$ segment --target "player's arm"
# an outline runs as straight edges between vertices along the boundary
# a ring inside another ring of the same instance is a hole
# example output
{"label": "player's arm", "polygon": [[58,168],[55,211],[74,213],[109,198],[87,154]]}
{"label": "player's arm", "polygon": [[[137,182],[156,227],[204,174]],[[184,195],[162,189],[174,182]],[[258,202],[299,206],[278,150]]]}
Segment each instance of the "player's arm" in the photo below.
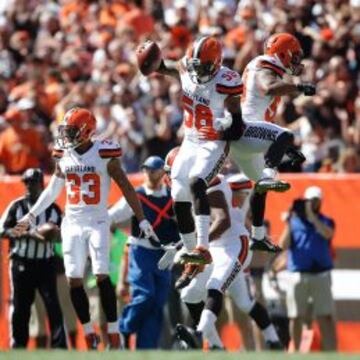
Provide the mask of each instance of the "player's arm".
{"label": "player's arm", "polygon": [[271,70],[265,68],[258,71],[256,75],[256,79],[259,86],[263,91],[265,96],[273,96],[294,95],[298,95],[302,93],[308,96],[314,95],[316,90],[315,86],[311,84],[297,84],[289,82],[283,80],[275,73]]}
{"label": "player's arm", "polygon": [[230,228],[231,224],[230,216],[229,211],[223,191],[215,190],[215,191],[208,193],[208,197],[210,208],[212,221],[209,232],[209,242],[220,238],[223,233]]}
{"label": "player's arm", "polygon": [[121,167],[120,160],[117,158],[112,158],[108,163],[107,168],[108,172],[111,177],[116,183],[121,190],[126,200],[139,222],[145,219],[142,207],[139,201],[136,193],[134,188],[127,177],[125,173]]}
{"label": "player's arm", "polygon": [[161,74],[173,77],[179,80],[180,82],[179,64],[180,63],[176,62],[162,60],[159,68],[156,72]]}
{"label": "player's arm", "polygon": [[65,184],[65,176],[61,171],[60,166],[56,163],[55,171],[48,185],[42,193],[36,202],[25,216],[20,220],[14,229],[15,236],[21,235],[28,229],[30,225],[35,223],[36,217],[46,210],[50,205],[54,203],[57,198],[62,190]]}

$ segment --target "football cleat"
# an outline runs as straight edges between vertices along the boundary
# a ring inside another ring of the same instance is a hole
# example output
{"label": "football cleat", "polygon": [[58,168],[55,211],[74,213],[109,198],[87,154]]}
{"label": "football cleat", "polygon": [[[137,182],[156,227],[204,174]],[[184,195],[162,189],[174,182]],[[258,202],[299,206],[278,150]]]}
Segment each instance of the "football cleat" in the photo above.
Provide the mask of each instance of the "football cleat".
{"label": "football cleat", "polygon": [[204,270],[204,266],[203,265],[193,264],[185,264],[185,268],[183,272],[175,284],[175,289],[179,290],[184,288],[189,285],[193,278],[195,278],[197,274],[203,271]]}
{"label": "football cleat", "polygon": [[286,349],[280,341],[266,341],[265,346],[265,348],[268,350],[279,351],[283,351]]}
{"label": "football cleat", "polygon": [[176,327],[176,337],[181,341],[186,344],[188,349],[202,349],[203,347],[203,341],[201,332],[198,332],[189,327],[186,326],[182,324],[177,324]]}
{"label": "football cleat", "polygon": [[257,181],[255,185],[255,191],[259,193],[264,193],[270,191],[280,192],[284,192],[290,189],[291,185],[285,181],[277,180],[270,178],[265,178]]}
{"label": "football cleat", "polygon": [[206,265],[212,263],[212,257],[208,249],[207,249],[203,247],[199,246],[190,252],[182,254],[180,258],[183,263],[189,263],[193,264]]}
{"label": "football cleat", "polygon": [[282,251],[282,248],[277,245],[273,243],[267,238],[266,237],[261,240],[253,239],[251,239],[251,242],[250,249],[254,251],[261,251],[274,253],[278,253]]}
{"label": "football cleat", "polygon": [[97,350],[98,346],[100,342],[100,337],[95,333],[90,333],[85,335],[85,339],[88,351],[89,350]]}
{"label": "football cleat", "polygon": [[117,350],[121,349],[121,343],[120,334],[118,333],[108,333],[108,350]]}

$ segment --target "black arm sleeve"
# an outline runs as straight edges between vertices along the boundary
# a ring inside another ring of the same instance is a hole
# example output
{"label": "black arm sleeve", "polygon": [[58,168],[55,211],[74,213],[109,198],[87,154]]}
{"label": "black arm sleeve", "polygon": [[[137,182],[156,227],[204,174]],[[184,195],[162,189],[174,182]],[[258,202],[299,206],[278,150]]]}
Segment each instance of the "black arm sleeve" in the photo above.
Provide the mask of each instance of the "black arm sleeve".
{"label": "black arm sleeve", "polygon": [[245,127],[245,125],[243,121],[241,113],[231,113],[232,117],[232,122],[231,126],[222,133],[222,140],[226,140],[228,141],[235,140],[239,140],[241,137],[244,131]]}
{"label": "black arm sleeve", "polygon": [[4,219],[3,218],[1,219],[3,223],[2,222],[0,237],[9,237],[10,239],[9,233],[8,235],[7,230],[11,229],[16,226],[17,220],[16,216],[17,204],[13,203],[9,209],[3,215]]}

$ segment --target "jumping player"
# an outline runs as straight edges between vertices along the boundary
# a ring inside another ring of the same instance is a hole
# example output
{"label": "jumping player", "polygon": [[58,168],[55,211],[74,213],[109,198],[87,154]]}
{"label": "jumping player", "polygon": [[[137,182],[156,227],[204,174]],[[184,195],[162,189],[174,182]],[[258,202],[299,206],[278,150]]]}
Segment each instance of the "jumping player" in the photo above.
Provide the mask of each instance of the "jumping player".
{"label": "jumping player", "polygon": [[[222,65],[222,50],[219,41],[213,37],[201,37],[190,46],[185,55],[173,69],[162,62],[157,72],[166,75],[176,77],[181,81],[183,97],[185,137],[171,172],[172,186],[172,195],[174,202],[174,207],[182,240],[188,252],[183,255],[183,260],[189,262],[208,263],[212,261],[209,251],[209,234],[210,212],[206,191],[209,184],[219,171],[228,153],[229,147],[228,140],[239,140],[244,125],[242,120],[240,106],[240,95],[242,91],[242,82],[239,74]],[[224,129],[216,141],[199,140],[199,131],[204,127],[215,129]],[[195,223],[192,214],[192,204],[195,215]]]}
{"label": "jumping player", "polygon": [[[186,284],[186,275],[190,280],[190,284],[182,289],[181,297],[187,306],[196,326],[196,333],[181,324],[177,325],[177,333],[180,339],[186,342],[189,347],[201,347],[202,335],[207,339],[211,348],[218,349],[223,347],[222,343],[215,327],[215,323],[222,308],[224,292],[228,291],[236,304],[240,309],[251,316],[263,332],[268,348],[273,349],[281,349],[282,347],[273,325],[271,323],[266,309],[260,304],[253,300],[248,290],[244,272],[250,263],[252,254],[249,250],[248,232],[245,226],[247,208],[245,204],[247,195],[252,186],[250,181],[245,176],[237,175],[230,176],[228,183],[222,175],[217,175],[210,184],[207,191],[211,212],[210,243],[210,249],[213,259],[213,263],[205,266],[203,271],[195,268],[203,265],[193,265],[187,264],[187,270],[180,279]],[[178,149],[174,148],[168,155],[166,161],[167,168],[171,167]],[[173,265],[169,261],[168,266]]]}
{"label": "jumping player", "polygon": [[95,333],[90,319],[89,302],[83,286],[83,278],[87,259],[90,254],[93,273],[96,277],[103,309],[107,320],[110,348],[115,349],[120,347],[120,339],[118,330],[115,292],[109,277],[109,219],[107,209],[107,202],[111,178],[115,181],[123,193],[139,222],[139,227],[147,237],[156,237],[150,224],[145,218],[140,204],[133,188],[122,169],[120,163],[121,149],[118,144],[107,141],[91,140],[96,128],[96,120],[94,116],[89,110],[82,108],[73,108],[65,114],[63,121],[58,130],[59,134],[58,141],[53,154],[56,161],[56,169],[47,187],[42,193],[27,215],[19,221],[15,229],[20,234],[34,224],[35,218],[53,203],[59,195],[65,185],[67,200],[66,199],[65,215],[61,227],[65,270],[70,288],[70,296],[75,310],[84,330],[87,345],[89,349],[96,349],[100,338]]}
{"label": "jumping player", "polygon": [[[251,249],[275,252],[281,250],[265,237],[264,218],[266,195],[269,190],[280,192],[290,189],[290,184],[275,179],[277,172],[277,168],[286,152],[295,161],[302,162],[305,158],[292,147],[293,141],[293,134],[288,130],[272,123],[276,114],[277,108],[282,96],[302,94],[315,95],[315,87],[310,84],[297,83],[282,79],[285,73],[291,76],[297,76],[301,74],[303,67],[301,63],[303,52],[299,42],[293,35],[285,33],[272,35],[265,43],[265,54],[255,58],[246,67],[242,77],[244,85],[241,101],[242,114],[246,127],[240,140],[231,144],[238,150],[237,154],[240,167],[248,177],[257,182],[250,200],[253,219],[253,224],[251,234],[252,242]],[[212,129],[205,127],[200,130],[200,138],[206,140],[217,139],[218,135]]]}

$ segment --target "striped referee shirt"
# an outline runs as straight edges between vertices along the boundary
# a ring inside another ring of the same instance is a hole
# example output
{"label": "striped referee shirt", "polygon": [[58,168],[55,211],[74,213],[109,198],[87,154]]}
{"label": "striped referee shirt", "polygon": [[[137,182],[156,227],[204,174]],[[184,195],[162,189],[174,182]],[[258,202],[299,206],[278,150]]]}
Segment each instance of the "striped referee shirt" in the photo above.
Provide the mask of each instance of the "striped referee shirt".
{"label": "striped referee shirt", "polygon": [[[44,242],[33,239],[28,236],[22,236],[24,237],[10,239],[10,257],[15,257],[13,256],[29,259],[47,259],[54,256],[54,244],[48,241]],[[17,199],[10,203],[10,204],[3,214],[0,220],[0,234],[2,234],[8,229],[13,228],[20,219],[29,212],[32,205],[27,197],[22,197]],[[61,209],[54,203],[36,218],[36,225],[38,226],[50,222],[54,223],[60,227],[61,221]]]}

